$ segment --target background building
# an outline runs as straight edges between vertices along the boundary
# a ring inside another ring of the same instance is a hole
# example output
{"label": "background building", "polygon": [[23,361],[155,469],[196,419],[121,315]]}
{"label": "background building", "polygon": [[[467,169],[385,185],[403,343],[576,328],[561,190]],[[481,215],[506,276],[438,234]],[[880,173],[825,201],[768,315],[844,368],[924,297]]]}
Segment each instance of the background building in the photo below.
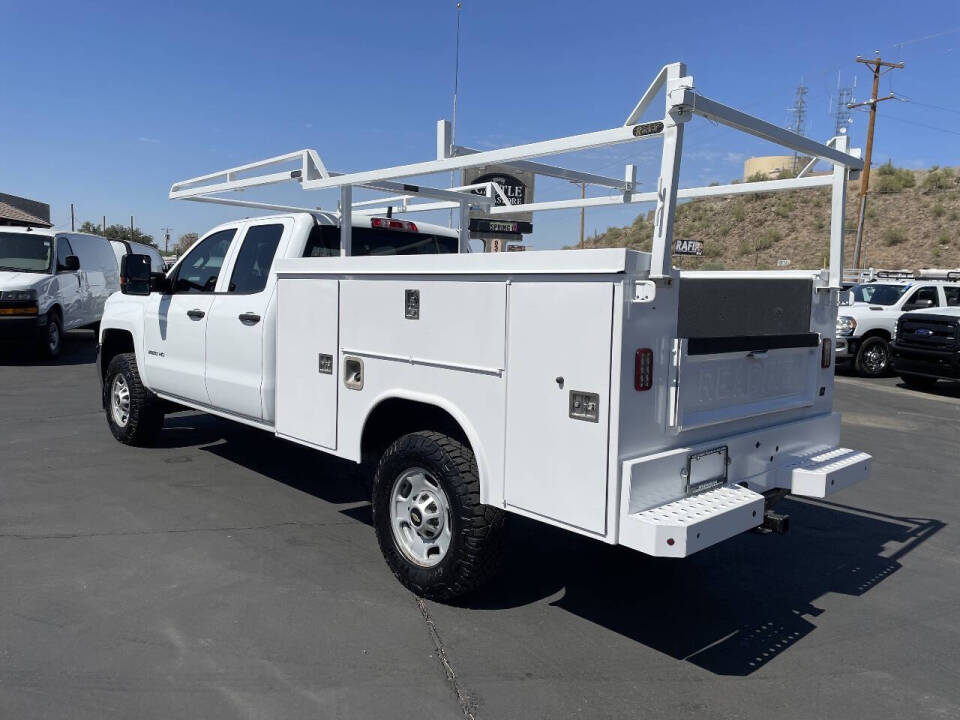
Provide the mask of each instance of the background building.
{"label": "background building", "polygon": [[49,204],[44,203],[17,196],[0,193],[0,226],[13,226],[51,227]]}

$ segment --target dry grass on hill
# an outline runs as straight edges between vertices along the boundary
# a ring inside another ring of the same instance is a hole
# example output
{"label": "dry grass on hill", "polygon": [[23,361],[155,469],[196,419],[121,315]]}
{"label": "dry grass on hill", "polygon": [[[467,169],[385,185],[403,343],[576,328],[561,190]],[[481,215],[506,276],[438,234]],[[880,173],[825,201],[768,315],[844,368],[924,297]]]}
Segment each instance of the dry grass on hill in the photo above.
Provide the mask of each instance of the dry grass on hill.
{"label": "dry grass on hill", "polygon": [[[790,269],[825,267],[829,243],[830,193],[826,187],[810,190],[744,195],[738,197],[698,199],[678,206],[675,238],[704,240],[704,257],[675,257],[675,264],[685,269],[774,269],[781,260],[790,260]],[[865,266],[891,268],[960,267],[960,175],[952,168],[934,168],[924,171],[901,170],[890,165],[873,168],[864,233]],[[648,251],[653,232],[652,212],[638,217],[631,226],[611,229],[584,242],[586,247],[628,247]],[[856,228],[859,181],[849,183],[846,219],[846,266],[851,264]]]}

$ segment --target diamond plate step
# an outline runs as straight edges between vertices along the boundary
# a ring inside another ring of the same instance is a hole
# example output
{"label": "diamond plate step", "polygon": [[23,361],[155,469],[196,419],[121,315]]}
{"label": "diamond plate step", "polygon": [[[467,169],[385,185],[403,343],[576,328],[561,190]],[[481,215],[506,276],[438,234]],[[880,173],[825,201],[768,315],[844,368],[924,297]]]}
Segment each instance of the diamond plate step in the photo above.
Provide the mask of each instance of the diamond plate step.
{"label": "diamond plate step", "polygon": [[763,523],[764,496],[740,486],[718,488],[627,516],[621,530],[620,543],[651,555],[665,557],[684,557]]}

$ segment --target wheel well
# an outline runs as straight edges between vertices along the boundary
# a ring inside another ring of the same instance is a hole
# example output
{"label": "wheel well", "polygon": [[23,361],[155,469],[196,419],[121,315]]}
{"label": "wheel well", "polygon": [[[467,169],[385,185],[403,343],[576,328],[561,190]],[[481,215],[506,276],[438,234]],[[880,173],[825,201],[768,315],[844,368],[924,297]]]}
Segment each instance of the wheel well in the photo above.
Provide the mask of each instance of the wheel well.
{"label": "wheel well", "polygon": [[390,398],[379,403],[369,415],[365,423],[361,440],[361,458],[364,463],[375,462],[381,453],[396,439],[409,433],[427,429],[445,433],[459,440],[469,447],[470,443],[463,429],[456,419],[447,411],[437,406],[422,402],[398,398]]}
{"label": "wheel well", "polygon": [[62,320],[63,316],[62,308],[58,304],[54,304],[48,309],[47,313],[56,313]]}
{"label": "wheel well", "polygon": [[873,329],[868,331],[862,336],[861,340],[865,340],[872,337],[880,337],[884,339],[889,341],[891,336],[889,332],[885,330],[881,329]]}
{"label": "wheel well", "polygon": [[131,333],[124,330],[112,329],[104,330],[102,343],[100,351],[100,371],[104,377],[107,369],[112,359],[119,354],[130,352],[135,352],[133,340]]}

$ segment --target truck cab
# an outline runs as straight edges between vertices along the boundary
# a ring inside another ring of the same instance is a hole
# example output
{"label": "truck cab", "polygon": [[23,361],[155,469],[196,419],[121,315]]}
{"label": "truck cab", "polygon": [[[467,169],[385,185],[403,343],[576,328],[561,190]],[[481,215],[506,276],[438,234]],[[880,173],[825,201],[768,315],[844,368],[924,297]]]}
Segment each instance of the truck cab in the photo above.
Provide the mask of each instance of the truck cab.
{"label": "truck cab", "polygon": [[955,305],[960,301],[960,283],[945,281],[917,280],[898,276],[880,277],[874,281],[854,285],[850,289],[852,303],[839,309],[837,324],[836,360],[838,368],[845,365],[864,377],[880,377],[891,372],[890,342],[895,335],[898,320],[903,313],[916,310],[926,310]]}
{"label": "truck cab", "polygon": [[[275,349],[277,304],[275,258],[326,257],[339,255],[339,226],[323,214],[291,213],[228,222],[217,226],[198,239],[167,274],[155,273],[151,259],[152,288],[148,296],[116,294],[108,302],[109,321],[102,330],[99,359],[101,380],[112,358],[120,352],[135,351],[143,383],[153,392],[253,424],[271,426],[275,413]],[[392,255],[457,253],[457,232],[440,226],[378,217],[356,217],[353,224],[354,255]]]}

